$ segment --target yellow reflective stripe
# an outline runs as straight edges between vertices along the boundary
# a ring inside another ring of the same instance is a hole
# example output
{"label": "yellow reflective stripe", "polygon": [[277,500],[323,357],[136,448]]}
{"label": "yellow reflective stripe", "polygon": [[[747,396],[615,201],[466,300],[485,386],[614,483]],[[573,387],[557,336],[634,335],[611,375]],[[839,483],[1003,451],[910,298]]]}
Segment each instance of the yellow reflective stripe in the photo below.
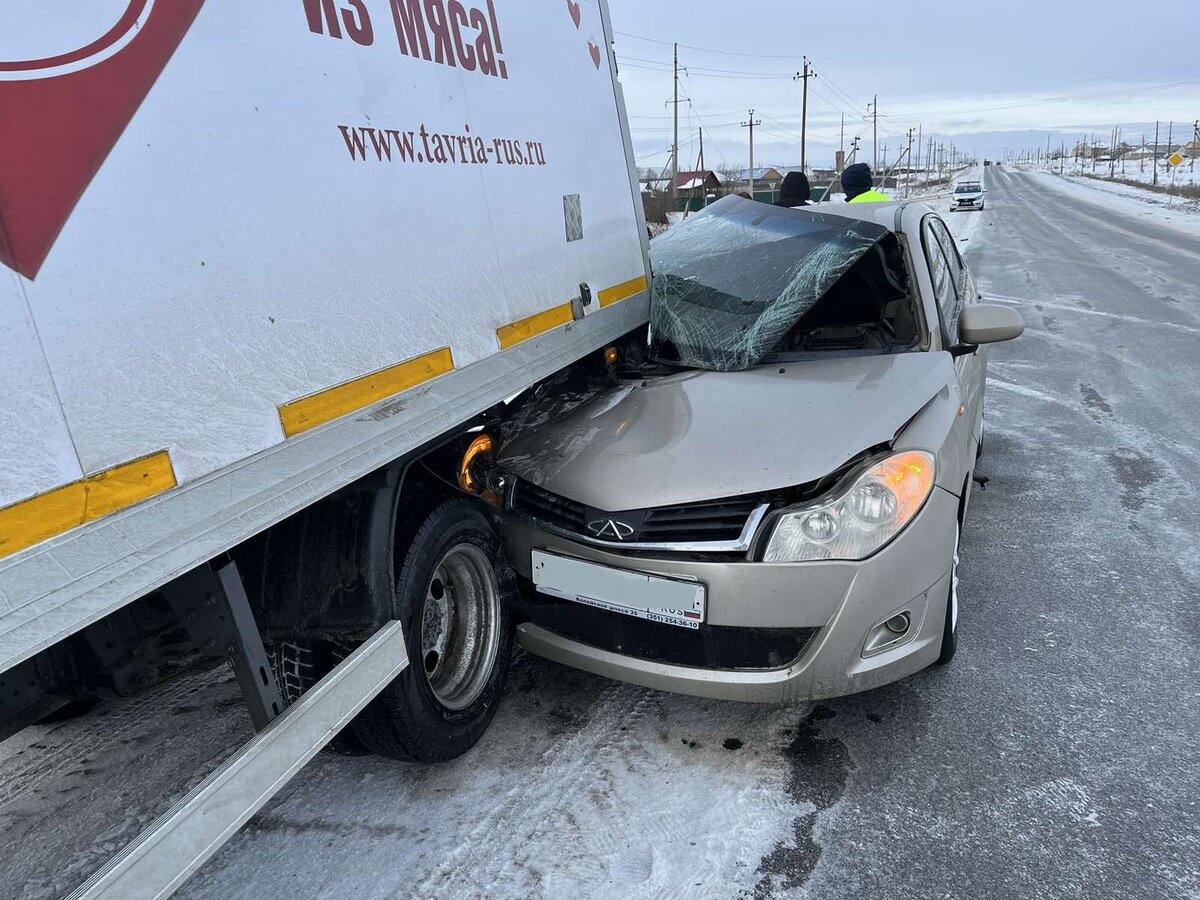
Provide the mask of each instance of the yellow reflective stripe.
{"label": "yellow reflective stripe", "polygon": [[[572,303],[567,303],[501,327],[497,329],[497,336],[501,350],[507,349],[517,344],[546,332],[556,327],[570,323],[574,318]],[[599,292],[599,306],[603,308],[629,298],[647,289],[648,284],[644,275]]]}
{"label": "yellow reflective stripe", "polygon": [[599,296],[600,306],[603,308],[634,296],[646,290],[648,285],[644,275],[607,289],[600,291]]}
{"label": "yellow reflective stripe", "polygon": [[278,407],[280,418],[285,435],[290,438],[414,387],[453,370],[454,364],[451,349],[446,347]]}
{"label": "yellow reflective stripe", "polygon": [[0,509],[0,559],[77,527],[128,507],[175,487],[177,482],[168,453],[163,451],[84,478],[34,497]]}
{"label": "yellow reflective stripe", "polygon": [[573,319],[572,304],[569,302],[497,329],[496,333],[501,350],[507,349],[517,344],[546,332],[556,327],[570,323]]}

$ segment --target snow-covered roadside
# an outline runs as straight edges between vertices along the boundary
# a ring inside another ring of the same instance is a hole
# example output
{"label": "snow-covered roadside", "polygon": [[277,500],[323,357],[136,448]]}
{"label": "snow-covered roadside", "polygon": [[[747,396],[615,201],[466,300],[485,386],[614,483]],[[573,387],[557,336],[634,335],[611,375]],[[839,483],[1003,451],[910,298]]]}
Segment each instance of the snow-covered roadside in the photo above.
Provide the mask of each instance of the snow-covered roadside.
{"label": "snow-covered roadside", "polygon": [[[372,756],[350,757],[321,754],[181,891],[182,898],[334,897],[555,898],[567,896],[726,898],[770,893],[776,866],[821,850],[814,832],[818,812],[835,804],[800,777],[807,740],[820,746],[819,724],[806,722],[807,709],[715,702],[662,694],[576,672],[521,654],[515,663],[498,717],[479,746],[463,758],[438,766],[408,765]],[[0,841],[7,850],[0,871],[0,897],[49,900],[66,894],[251,735],[249,721],[228,667],[179,678],[135,698],[105,701],[88,715],[59,724],[34,726],[0,745]]]}
{"label": "snow-covered roadside", "polygon": [[1040,170],[1026,170],[1037,179],[1039,185],[1068,195],[1074,199],[1100,207],[1114,209],[1200,237],[1200,204],[1175,198],[1170,203],[1167,196],[1127,185],[1105,182],[1088,178],[1061,176]]}

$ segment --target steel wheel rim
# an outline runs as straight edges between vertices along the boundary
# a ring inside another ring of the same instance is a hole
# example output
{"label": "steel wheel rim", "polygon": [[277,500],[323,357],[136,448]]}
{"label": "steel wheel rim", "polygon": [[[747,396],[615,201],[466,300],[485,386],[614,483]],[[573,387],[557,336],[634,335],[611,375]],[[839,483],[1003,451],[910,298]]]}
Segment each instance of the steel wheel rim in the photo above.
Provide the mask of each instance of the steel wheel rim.
{"label": "steel wheel rim", "polygon": [[499,643],[500,591],[494,568],[488,555],[474,544],[462,543],[447,550],[436,565],[426,586],[426,595],[421,625],[421,658],[417,662],[423,669],[428,685],[439,703],[449,710],[462,710],[477,700],[485,688],[495,663]]}

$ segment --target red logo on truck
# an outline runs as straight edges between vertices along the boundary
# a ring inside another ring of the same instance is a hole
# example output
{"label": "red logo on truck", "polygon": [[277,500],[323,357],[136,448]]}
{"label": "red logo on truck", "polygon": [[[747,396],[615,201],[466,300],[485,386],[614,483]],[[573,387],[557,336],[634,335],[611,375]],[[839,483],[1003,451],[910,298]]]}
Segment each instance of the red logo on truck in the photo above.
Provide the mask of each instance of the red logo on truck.
{"label": "red logo on truck", "polygon": [[78,201],[188,31],[204,0],[72,0],[53,4],[29,3],[9,4],[0,41],[0,159],[0,262],[33,280]]}

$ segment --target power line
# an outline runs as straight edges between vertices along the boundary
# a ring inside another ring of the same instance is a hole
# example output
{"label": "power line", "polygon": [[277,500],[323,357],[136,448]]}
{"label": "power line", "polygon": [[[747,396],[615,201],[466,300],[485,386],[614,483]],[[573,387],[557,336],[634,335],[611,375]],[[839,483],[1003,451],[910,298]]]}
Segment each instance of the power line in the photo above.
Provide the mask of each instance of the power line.
{"label": "power line", "polygon": [[[772,55],[756,53],[748,53],[701,47],[679,43],[678,46],[695,51],[707,53],[745,58],[787,60],[799,60],[803,57],[797,55]],[[672,46],[674,42],[655,39],[622,31],[614,31],[616,35],[659,45]]]}
{"label": "power line", "polygon": [[[700,78],[706,78],[730,80],[790,80],[793,75],[784,73],[774,74],[725,74],[700,70],[695,67],[680,67],[690,74]],[[618,63],[624,68],[663,73],[671,71],[670,65],[664,68],[657,64],[652,66],[636,63],[624,62],[618,57]]]}

